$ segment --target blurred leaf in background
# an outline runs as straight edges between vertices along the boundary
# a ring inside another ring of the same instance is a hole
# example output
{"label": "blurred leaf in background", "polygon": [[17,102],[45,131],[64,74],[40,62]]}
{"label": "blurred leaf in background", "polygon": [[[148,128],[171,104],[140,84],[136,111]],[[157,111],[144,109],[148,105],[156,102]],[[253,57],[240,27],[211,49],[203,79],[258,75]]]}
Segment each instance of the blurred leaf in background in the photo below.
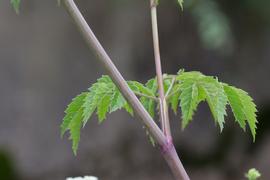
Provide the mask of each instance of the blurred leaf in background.
{"label": "blurred leaf in background", "polygon": [[13,163],[12,162],[10,159],[9,154],[4,151],[1,151],[0,149],[0,179],[3,180],[17,180],[16,175]]}
{"label": "blurred leaf in background", "polygon": [[228,54],[232,53],[233,49],[233,36],[232,34],[229,20],[219,7],[218,2],[211,0],[189,0],[191,1],[186,1],[185,5],[190,11],[198,27],[198,32],[203,45],[207,49],[212,50],[216,50],[224,54]]}
{"label": "blurred leaf in background", "polygon": [[19,13],[19,9],[21,0],[10,0],[10,2],[17,14]]}

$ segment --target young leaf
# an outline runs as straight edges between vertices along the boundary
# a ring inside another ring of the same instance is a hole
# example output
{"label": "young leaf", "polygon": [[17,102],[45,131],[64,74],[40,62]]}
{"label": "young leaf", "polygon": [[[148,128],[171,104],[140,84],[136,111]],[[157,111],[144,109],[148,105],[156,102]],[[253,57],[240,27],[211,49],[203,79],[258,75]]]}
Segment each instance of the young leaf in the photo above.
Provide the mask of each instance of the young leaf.
{"label": "young leaf", "polygon": [[111,97],[110,113],[111,113],[117,110],[122,108],[127,102],[126,101],[122,95],[119,91],[118,89],[116,90],[114,90],[114,94]]}
{"label": "young leaf", "polygon": [[244,129],[245,131],[246,123],[246,117],[244,111],[243,105],[241,101],[242,101],[237,89],[233,87],[228,85],[224,85],[224,89],[226,94],[228,98],[229,103],[233,113],[236,121],[239,123],[240,127]]}
{"label": "young leaf", "polygon": [[10,0],[10,2],[14,9],[17,14],[19,13],[20,2],[22,1],[18,0]]}
{"label": "young leaf", "polygon": [[254,142],[255,141],[256,131],[256,125],[257,121],[256,118],[256,114],[257,110],[252,98],[248,95],[248,93],[240,89],[227,85],[224,84],[224,89],[228,97],[230,105],[234,114],[236,120],[240,125],[241,128],[245,129],[246,121],[248,122],[253,138]]}
{"label": "young leaf", "polygon": [[201,82],[200,85],[202,89],[205,94],[207,102],[209,106],[214,118],[218,123],[221,131],[223,130],[224,118],[227,114],[226,113],[226,108],[227,102],[228,100],[223,88],[223,87],[217,80],[212,77],[208,76],[209,77],[204,77]]}
{"label": "young leaf", "polygon": [[183,82],[180,87],[181,92],[180,99],[180,104],[182,112],[182,128],[184,129],[190,121],[191,120],[195,110],[196,110],[198,103],[198,88],[196,82],[197,81],[189,80],[191,79],[183,81]]}
{"label": "young leaf", "polygon": [[[128,81],[128,84],[132,91],[143,94],[148,96],[155,97],[155,96],[157,89],[157,84],[156,80],[152,79],[146,83],[146,86],[138,82],[134,81]],[[141,97],[140,100],[143,105],[145,108],[149,113],[153,118],[154,116],[155,107],[155,103],[152,99],[144,97]]]}
{"label": "young leaf", "polygon": [[97,106],[99,101],[99,96],[97,95],[99,90],[100,90],[100,88],[99,84],[94,84],[90,89],[89,87],[89,92],[86,97],[85,100],[84,104],[82,105],[83,107],[83,124],[85,125],[88,121],[90,117],[91,117]]}
{"label": "young leaf", "polygon": [[256,180],[261,177],[261,174],[257,169],[253,168],[249,170],[248,173],[245,174],[245,177],[249,180]]}
{"label": "young leaf", "polygon": [[75,155],[77,154],[78,145],[80,140],[80,131],[82,126],[83,112],[81,107],[73,118],[69,126],[70,132],[70,138],[72,141],[72,149]]}
{"label": "young leaf", "polygon": [[175,114],[177,114],[178,102],[179,104],[180,97],[180,93],[181,95],[180,90],[180,86],[181,88],[180,84],[177,84],[173,87],[172,92],[173,93],[172,96],[170,98],[170,102],[172,109],[173,110]]}
{"label": "young leaf", "polygon": [[256,122],[257,124],[256,114],[257,110],[252,98],[248,95],[248,93],[240,89],[239,88],[239,93],[242,100],[243,106],[244,104],[244,112],[245,112],[248,123],[253,137],[253,141],[255,141],[256,133],[256,127],[257,129]]}
{"label": "young leaf", "polygon": [[138,91],[143,94],[155,97],[155,94],[151,91],[152,90],[146,87],[142,84],[138,82],[134,81],[129,81],[128,83],[131,89],[136,92],[137,91],[138,93]]}
{"label": "young leaf", "polygon": [[[155,108],[156,102],[152,99],[144,97],[140,98],[141,102],[144,106],[151,116],[152,117],[156,116],[155,115]],[[157,83],[156,79],[150,79],[146,84],[146,88],[148,88],[150,90],[153,97],[155,96],[157,89]]]}
{"label": "young leaf", "polygon": [[86,97],[88,93],[84,92],[74,98],[71,103],[70,103],[65,111],[65,115],[66,114],[61,125],[61,136],[63,136],[65,132],[69,129],[69,126],[72,120],[79,110],[84,102],[84,100]]}
{"label": "young leaf", "polygon": [[106,95],[104,96],[103,96],[97,107],[97,111],[99,122],[102,123],[106,117],[106,113],[109,111],[110,101],[110,96]]}

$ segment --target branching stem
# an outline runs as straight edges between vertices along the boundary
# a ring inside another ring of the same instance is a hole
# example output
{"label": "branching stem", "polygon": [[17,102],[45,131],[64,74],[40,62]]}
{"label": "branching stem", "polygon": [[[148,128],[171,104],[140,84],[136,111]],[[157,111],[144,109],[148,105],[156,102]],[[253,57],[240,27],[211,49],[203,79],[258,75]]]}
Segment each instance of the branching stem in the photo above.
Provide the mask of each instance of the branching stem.
{"label": "branching stem", "polygon": [[160,129],[149,114],[145,109],[131,89],[129,87],[125,80],[116,67],[98,40],[89,26],[78,8],[74,2],[74,0],[62,0],[62,4],[64,5],[76,26],[81,33],[89,48],[93,51],[97,57],[97,59],[105,69],[113,81],[125,98],[129,103],[138,117],[142,120],[145,125],[149,130],[149,131],[155,139],[157,143],[162,145],[166,139],[164,135]]}
{"label": "branching stem", "polygon": [[166,137],[167,137],[171,138],[171,133],[169,119],[167,106],[165,96],[164,90],[163,79],[162,71],[160,54],[159,41],[158,31],[157,14],[157,1],[155,0],[150,0],[151,13],[152,27],[153,39],[154,53],[155,59],[156,73],[157,77],[158,87],[160,102],[160,114],[161,124],[162,130]]}
{"label": "branching stem", "polygon": [[[125,98],[129,103],[133,109],[136,115],[143,123],[148,129],[152,136],[158,144],[161,149],[162,154],[172,171],[174,175],[177,180],[190,180],[177,154],[171,138],[164,135],[163,133],[140,102],[134,93],[129,87],[125,80],[115,66],[112,61],[99,42],[90,28],[79,10],[73,0],[62,0],[63,4],[84,38],[88,46],[96,55],[99,61],[106,70],[108,74]],[[163,103],[166,102],[163,92]],[[152,12],[155,16],[155,7]]]}
{"label": "branching stem", "polygon": [[170,94],[175,83],[175,79],[177,78],[173,77],[171,82],[170,86],[167,91],[165,96],[166,100],[169,94]]}

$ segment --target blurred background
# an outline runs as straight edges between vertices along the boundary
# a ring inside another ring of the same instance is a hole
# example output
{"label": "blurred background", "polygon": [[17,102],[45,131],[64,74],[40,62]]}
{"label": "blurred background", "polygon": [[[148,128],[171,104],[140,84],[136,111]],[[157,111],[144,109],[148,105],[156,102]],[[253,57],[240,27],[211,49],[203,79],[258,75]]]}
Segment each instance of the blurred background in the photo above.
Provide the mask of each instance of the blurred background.
{"label": "blurred background", "polygon": [[[95,116],[82,131],[82,137],[77,158],[72,154],[71,145],[67,135],[61,140],[59,128],[66,106],[74,96],[85,90],[99,77],[106,72],[87,48],[85,43],[64,9],[57,6],[56,0],[50,1],[32,0],[22,1],[20,15],[16,15],[10,6],[9,0],[0,1],[0,149],[0,180],[62,180],[69,176],[96,175],[102,180],[150,180],[154,179],[165,180],[173,179],[170,171],[157,149],[153,148],[147,139],[141,123],[123,111],[110,114],[105,123],[99,126]],[[161,0],[158,10],[163,71],[167,73],[175,73],[181,68],[188,70],[199,70],[205,74],[218,76],[221,81],[229,83],[248,91],[258,106],[258,117],[259,123],[256,143],[252,143],[251,132],[244,133],[235,122],[229,110],[224,131],[220,134],[212,119],[209,109],[204,103],[200,105],[192,123],[182,132],[180,125],[180,113],[176,117],[171,113],[171,120],[177,150],[191,178],[197,180],[233,180],[244,179],[244,174],[250,167],[256,167],[263,175],[262,179],[270,179],[270,85],[269,81],[270,75],[270,0],[185,0],[185,7],[182,13],[175,0]],[[150,21],[149,4],[147,0],[128,1],[120,0],[77,0],[77,3],[99,39],[126,79],[144,82],[155,75]]]}

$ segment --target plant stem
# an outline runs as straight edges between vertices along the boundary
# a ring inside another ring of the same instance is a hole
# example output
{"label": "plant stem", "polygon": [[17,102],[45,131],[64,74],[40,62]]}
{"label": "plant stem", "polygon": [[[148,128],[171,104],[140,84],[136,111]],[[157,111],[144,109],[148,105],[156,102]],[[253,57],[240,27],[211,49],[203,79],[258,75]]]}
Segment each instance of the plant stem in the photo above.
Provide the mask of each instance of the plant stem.
{"label": "plant stem", "polygon": [[97,57],[97,58],[120,91],[126,99],[133,109],[137,116],[141,119],[152,135],[159,144],[163,144],[165,140],[165,137],[160,129],[149,114],[145,109],[136,96],[130,88],[118,70],[115,66],[110,58],[100,43],[95,36],[91,29],[88,25],[83,16],[76,5],[73,0],[63,0],[62,2],[76,25],[84,38],[90,50],[93,50]]}
{"label": "plant stem", "polygon": [[89,26],[80,12],[73,0],[62,0],[62,2],[71,17],[81,33],[87,44],[90,49],[94,51],[103,67],[106,69],[108,74],[111,78],[120,91],[129,103],[133,109],[136,115],[143,123],[148,129],[152,136],[159,145],[161,149],[162,154],[172,171],[174,175],[177,180],[190,180],[177,154],[171,139],[167,139],[160,129],[140,102],[136,96],[130,88],[118,70],[97,39]]}
{"label": "plant stem", "polygon": [[151,12],[152,27],[153,39],[154,52],[155,60],[156,72],[158,84],[158,88],[160,101],[160,112],[161,124],[162,130],[165,135],[167,138],[171,138],[171,133],[169,120],[168,111],[165,95],[164,90],[163,83],[163,79],[161,63],[160,55],[159,40],[158,32],[157,13],[157,7],[156,0],[150,0]]}
{"label": "plant stem", "polygon": [[[167,94],[165,96],[163,84],[163,76],[162,71],[160,54],[159,41],[158,31],[157,14],[157,0],[150,0],[152,29],[153,37],[154,54],[155,58],[156,72],[158,82],[158,86],[160,103],[160,114],[162,130],[166,138],[166,144],[162,147],[161,151],[164,157],[167,162],[173,173],[175,178],[178,180],[189,180],[189,177],[186,172],[175,149],[172,138],[171,133],[169,118],[168,109],[166,98]],[[169,90],[170,92],[172,88],[175,81],[175,77],[173,77],[171,87],[170,85]]]}
{"label": "plant stem", "polygon": [[167,91],[165,95],[166,100],[167,98],[171,92],[173,87],[175,83],[175,79],[177,78],[173,77],[171,81],[171,84]]}

